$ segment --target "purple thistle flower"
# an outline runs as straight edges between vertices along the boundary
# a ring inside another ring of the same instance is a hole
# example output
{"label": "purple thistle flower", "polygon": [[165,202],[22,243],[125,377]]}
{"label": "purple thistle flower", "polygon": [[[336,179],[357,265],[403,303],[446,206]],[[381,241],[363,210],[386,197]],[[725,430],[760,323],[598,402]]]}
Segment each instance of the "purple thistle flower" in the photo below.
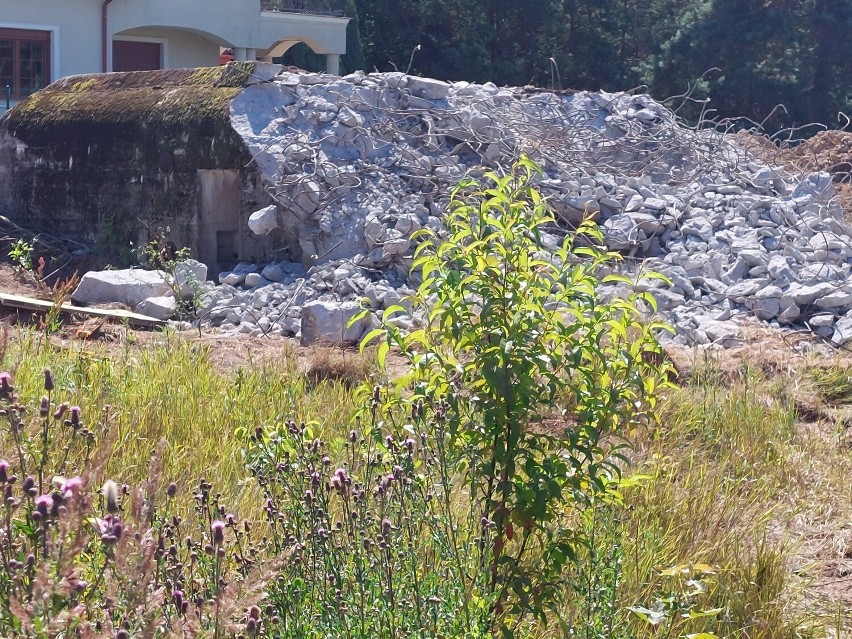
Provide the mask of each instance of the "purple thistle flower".
{"label": "purple thistle flower", "polygon": [[38,495],[38,491],[35,485],[35,480],[33,476],[28,476],[23,479],[22,488],[23,492],[27,495],[34,498]]}
{"label": "purple thistle flower", "polygon": [[44,378],[44,388],[48,393],[54,389],[54,380],[52,372],[48,367],[43,370]]}
{"label": "purple thistle flower", "polygon": [[0,393],[3,397],[7,397],[11,394],[13,389],[12,382],[12,377],[10,373],[6,372],[0,372]]}
{"label": "purple thistle flower", "polygon": [[47,517],[53,505],[53,498],[49,495],[41,495],[35,499],[35,507],[34,516],[37,512],[41,517]]}
{"label": "purple thistle flower", "polygon": [[70,421],[72,426],[76,431],[81,425],[80,417],[81,413],[81,408],[75,405],[70,408]]}
{"label": "purple thistle flower", "polygon": [[93,518],[93,523],[98,533],[102,535],[107,533],[112,527],[111,520],[112,519],[109,515],[107,518]]}
{"label": "purple thistle flower", "polygon": [[60,492],[65,499],[78,494],[83,487],[83,483],[81,478],[77,476],[66,479],[63,480],[60,486]]}
{"label": "purple thistle flower", "polygon": [[217,545],[221,545],[224,541],[224,530],[226,526],[225,522],[217,520],[212,523],[211,527],[213,535],[213,542]]}
{"label": "purple thistle flower", "polygon": [[381,532],[383,537],[387,538],[389,535],[393,527],[392,522],[388,519],[383,519],[381,523]]}
{"label": "purple thistle flower", "polygon": [[53,418],[58,420],[62,418],[69,407],[69,405],[67,402],[63,402],[63,403],[59,405],[53,415]]}
{"label": "purple thistle flower", "polygon": [[5,484],[8,480],[10,465],[8,461],[0,459],[0,483]]}

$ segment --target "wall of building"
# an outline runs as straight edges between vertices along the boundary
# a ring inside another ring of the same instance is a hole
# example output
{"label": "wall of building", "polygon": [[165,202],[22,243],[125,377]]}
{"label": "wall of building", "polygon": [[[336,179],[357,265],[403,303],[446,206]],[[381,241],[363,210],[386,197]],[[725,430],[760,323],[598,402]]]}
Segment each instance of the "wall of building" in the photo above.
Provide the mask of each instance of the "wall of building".
{"label": "wall of building", "polygon": [[188,31],[159,28],[141,28],[127,31],[115,35],[113,39],[122,40],[136,40],[156,42],[161,43],[164,48],[163,55],[164,68],[185,68],[215,66],[219,64],[220,45],[204,36]]}
{"label": "wall of building", "polygon": [[37,1],[0,0],[0,28],[11,28],[48,30],[53,32],[51,47],[52,52],[51,79],[55,80],[63,76],[99,71],[101,67],[101,2],[97,0],[41,0]]}
{"label": "wall of building", "polygon": [[349,19],[325,16],[289,14],[277,12],[261,11],[259,42],[256,46],[258,50],[268,51],[267,58],[278,57],[288,48],[297,42],[305,42],[315,53],[343,55],[346,51],[346,30]]}

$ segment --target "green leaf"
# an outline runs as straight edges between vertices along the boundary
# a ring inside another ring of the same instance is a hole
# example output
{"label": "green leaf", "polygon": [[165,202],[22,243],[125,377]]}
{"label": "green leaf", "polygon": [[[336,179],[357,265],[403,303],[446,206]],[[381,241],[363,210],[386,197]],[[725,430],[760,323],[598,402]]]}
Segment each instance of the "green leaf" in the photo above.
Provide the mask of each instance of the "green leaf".
{"label": "green leaf", "polygon": [[360,351],[363,355],[364,350],[374,341],[386,335],[386,330],[382,328],[376,328],[368,332],[362,339],[360,345]]}
{"label": "green leaf", "polygon": [[409,310],[401,305],[392,305],[385,310],[383,314],[383,320],[387,319],[394,315],[403,314],[409,314]]}

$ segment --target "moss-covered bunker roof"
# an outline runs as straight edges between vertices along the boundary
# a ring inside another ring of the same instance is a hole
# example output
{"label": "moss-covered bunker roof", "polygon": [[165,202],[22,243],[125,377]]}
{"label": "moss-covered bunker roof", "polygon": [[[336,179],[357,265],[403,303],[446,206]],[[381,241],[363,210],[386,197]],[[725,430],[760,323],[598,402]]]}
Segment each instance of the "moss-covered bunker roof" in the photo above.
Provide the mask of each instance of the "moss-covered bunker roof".
{"label": "moss-covered bunker roof", "polygon": [[76,125],[90,126],[93,122],[103,126],[122,125],[164,127],[178,126],[191,127],[207,124],[223,124],[229,120],[229,106],[231,101],[245,86],[254,69],[254,63],[239,62],[220,67],[84,75],[72,76],[57,81],[14,107],[0,123],[2,127],[16,135],[29,133],[41,136]]}

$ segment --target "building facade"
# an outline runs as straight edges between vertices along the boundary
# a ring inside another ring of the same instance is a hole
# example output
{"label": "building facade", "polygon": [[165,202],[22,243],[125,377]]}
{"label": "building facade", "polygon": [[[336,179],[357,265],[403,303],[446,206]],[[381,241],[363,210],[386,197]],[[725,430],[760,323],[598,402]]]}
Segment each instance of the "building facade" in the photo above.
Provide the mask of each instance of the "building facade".
{"label": "building facade", "polygon": [[326,56],[327,72],[338,74],[340,56],[345,53],[347,18],[342,16],[343,1],[333,0],[0,0],[0,92],[0,111],[64,76],[101,72],[169,69],[218,65],[222,49],[232,49],[235,61],[252,60],[270,61],[298,42],[305,42],[314,52]]}

